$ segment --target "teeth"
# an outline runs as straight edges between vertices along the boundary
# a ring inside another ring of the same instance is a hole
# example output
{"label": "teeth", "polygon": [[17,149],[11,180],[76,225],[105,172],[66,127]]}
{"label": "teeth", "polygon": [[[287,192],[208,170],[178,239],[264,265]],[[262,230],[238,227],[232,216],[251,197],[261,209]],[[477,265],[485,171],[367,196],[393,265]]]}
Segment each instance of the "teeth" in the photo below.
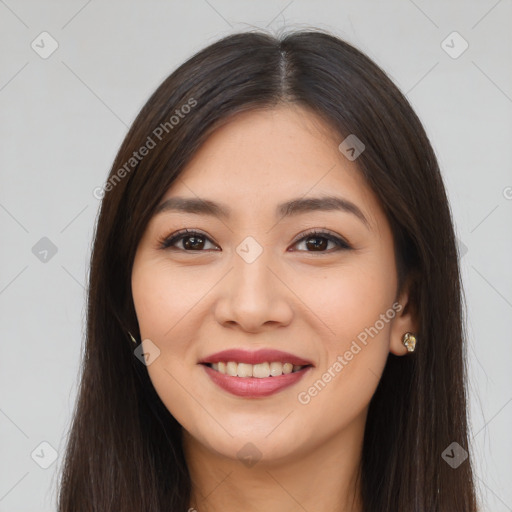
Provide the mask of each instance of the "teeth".
{"label": "teeth", "polygon": [[282,374],[283,364],[280,362],[274,362],[270,363],[270,375],[273,376],[278,376]]}
{"label": "teeth", "polygon": [[293,364],[289,363],[284,363],[283,366],[283,374],[288,374],[292,372],[293,368]]}
{"label": "teeth", "polygon": [[261,378],[265,378],[270,376],[270,364],[266,362],[254,365],[253,368],[252,376],[254,377]]}
{"label": "teeth", "polygon": [[291,364],[293,363],[270,362],[266,362],[253,365],[245,363],[239,363],[230,361],[228,362],[211,363],[211,368],[223,374],[226,374],[230,376],[237,376],[243,378],[252,377],[259,378],[274,377],[298,371],[304,367],[303,366]]}
{"label": "teeth", "polygon": [[237,376],[237,370],[238,364],[235,362],[228,362],[226,365],[226,374],[227,374],[231,376]]}
{"label": "teeth", "polygon": [[253,365],[249,364],[241,363],[239,363],[237,369],[237,373],[238,377],[252,377],[253,375]]}

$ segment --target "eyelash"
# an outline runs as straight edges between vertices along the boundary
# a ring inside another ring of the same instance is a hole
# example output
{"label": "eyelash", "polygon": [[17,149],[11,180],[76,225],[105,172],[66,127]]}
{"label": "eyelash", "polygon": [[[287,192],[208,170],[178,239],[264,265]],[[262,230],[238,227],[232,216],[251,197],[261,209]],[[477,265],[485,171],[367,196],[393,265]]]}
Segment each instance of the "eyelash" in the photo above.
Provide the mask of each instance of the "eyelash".
{"label": "eyelash", "polygon": [[[184,229],[168,236],[158,239],[158,248],[163,250],[168,249],[181,250],[179,251],[192,253],[201,252],[205,252],[208,250],[188,250],[172,247],[173,244],[188,237],[198,236],[206,239],[213,243],[207,235],[199,231],[188,229]],[[315,237],[324,238],[336,244],[337,248],[335,251],[331,250],[323,251],[298,251],[313,253],[317,252],[327,254],[341,250],[349,250],[353,248],[344,240],[334,235],[331,232],[323,230],[313,229],[304,234],[292,244],[294,245],[306,239]]]}

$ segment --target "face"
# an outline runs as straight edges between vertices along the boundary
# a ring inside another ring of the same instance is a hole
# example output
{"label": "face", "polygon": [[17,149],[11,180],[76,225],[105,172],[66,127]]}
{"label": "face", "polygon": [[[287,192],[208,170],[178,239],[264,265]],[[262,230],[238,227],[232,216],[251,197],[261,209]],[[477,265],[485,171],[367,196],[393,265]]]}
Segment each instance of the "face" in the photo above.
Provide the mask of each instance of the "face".
{"label": "face", "polygon": [[[397,278],[392,234],[387,218],[356,166],[358,160],[350,161],[337,149],[341,140],[311,112],[295,106],[239,113],[211,135],[163,198],[160,211],[150,220],[136,254],[132,275],[132,292],[144,350],[152,354],[147,370],[159,397],[185,430],[188,442],[209,452],[236,460],[252,449],[262,461],[293,460],[353,431],[362,436],[368,405],[378,383],[390,350],[400,356],[407,352],[400,342],[402,334],[413,327],[404,310],[407,296],[397,297]],[[176,198],[195,200],[197,205],[188,208]]]}

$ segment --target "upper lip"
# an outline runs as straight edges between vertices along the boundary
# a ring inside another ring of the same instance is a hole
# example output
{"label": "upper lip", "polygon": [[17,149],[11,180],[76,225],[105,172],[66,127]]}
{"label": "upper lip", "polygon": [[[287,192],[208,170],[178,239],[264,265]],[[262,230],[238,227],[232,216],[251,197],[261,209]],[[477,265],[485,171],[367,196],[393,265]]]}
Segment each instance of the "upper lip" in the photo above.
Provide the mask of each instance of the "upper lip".
{"label": "upper lip", "polygon": [[239,363],[254,364],[252,365],[268,362],[275,362],[279,361],[285,363],[290,363],[294,365],[301,366],[312,365],[311,361],[304,359],[293,354],[273,349],[262,349],[255,351],[249,351],[241,349],[230,349],[211,354],[198,362],[204,364],[209,363],[228,362],[233,361]]}

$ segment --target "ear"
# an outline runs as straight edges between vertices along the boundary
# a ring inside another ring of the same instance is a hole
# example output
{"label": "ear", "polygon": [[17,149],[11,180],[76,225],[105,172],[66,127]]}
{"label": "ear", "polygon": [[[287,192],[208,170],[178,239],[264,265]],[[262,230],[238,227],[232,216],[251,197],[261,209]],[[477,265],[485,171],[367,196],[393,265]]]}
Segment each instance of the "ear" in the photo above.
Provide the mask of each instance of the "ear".
{"label": "ear", "polygon": [[409,277],[403,287],[402,291],[399,295],[397,301],[398,305],[396,308],[397,313],[392,323],[390,335],[390,352],[395,355],[400,356],[408,354],[407,348],[403,345],[402,340],[405,333],[410,332],[415,335],[417,335],[419,328],[418,316],[416,307],[411,298],[411,292],[414,282],[413,278]]}

